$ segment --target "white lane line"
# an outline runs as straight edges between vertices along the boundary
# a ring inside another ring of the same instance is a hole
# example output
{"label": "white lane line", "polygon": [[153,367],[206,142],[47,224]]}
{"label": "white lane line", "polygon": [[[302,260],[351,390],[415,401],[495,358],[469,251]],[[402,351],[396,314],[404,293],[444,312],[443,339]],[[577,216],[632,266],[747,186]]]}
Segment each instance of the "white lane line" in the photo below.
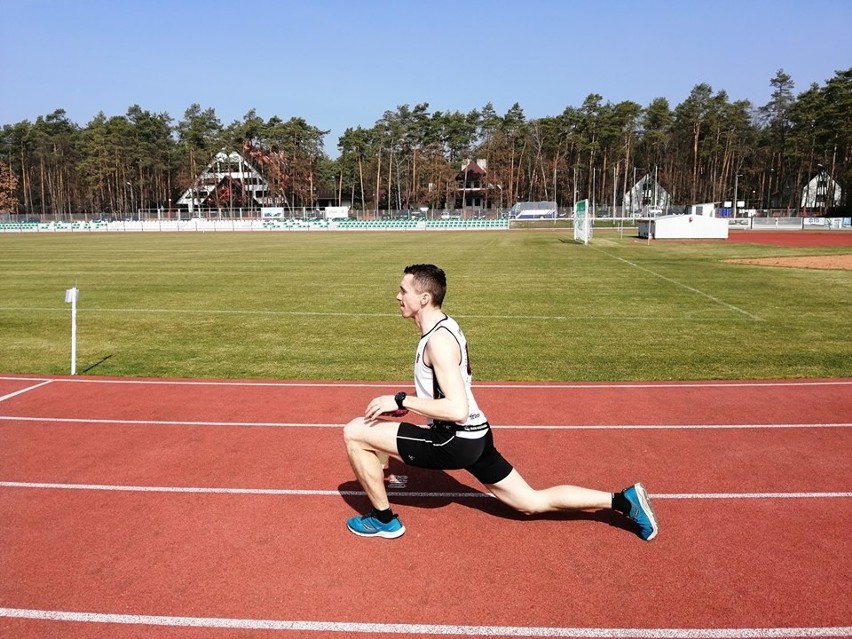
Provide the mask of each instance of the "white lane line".
{"label": "white lane line", "polygon": [[[0,488],[21,489],[72,490],[120,492],[212,494],[278,496],[366,496],[366,492],[358,490],[347,491],[337,490],[285,489],[210,487],[150,486],[29,482],[0,481]],[[852,492],[834,491],[828,492],[763,492],[735,493],[653,493],[649,496],[655,499],[686,500],[788,499],[832,499],[852,497]],[[400,491],[388,490],[389,496],[397,498],[491,498],[492,494],[473,490],[456,492]]]}
{"label": "white lane line", "polygon": [[[362,491],[319,490],[293,489],[267,489],[212,487],[144,486],[122,485],[51,483],[41,482],[12,482],[0,481],[0,488],[48,489],[57,490],[69,490],[158,493],[222,494],[249,495],[296,496],[362,496],[366,494]],[[459,493],[454,496],[486,496],[482,493]],[[419,496],[427,496],[439,493],[424,493]]]}
{"label": "white lane line", "polygon": [[[672,390],[700,388],[704,389],[723,388],[755,388],[852,386],[852,379],[843,379],[831,380],[796,380],[750,381],[665,382],[583,383],[550,383],[538,382],[513,384],[496,382],[482,382],[474,383],[474,388],[505,389],[546,389],[559,390],[568,389],[591,390],[634,389],[651,389]],[[253,381],[199,380],[121,379],[85,378],[53,378],[57,383],[90,384],[193,386],[232,387],[261,387],[354,388],[398,388],[411,382],[363,382]],[[0,376],[1,381],[44,381],[45,378],[11,377]]]}
{"label": "white lane line", "polygon": [[[0,422],[20,422],[46,424],[124,425],[159,426],[257,428],[255,427],[276,428],[342,428],[342,423],[269,422],[253,422],[154,420],[105,419],[0,415]],[[492,425],[493,430],[554,430],[575,431],[598,430],[714,430],[727,429],[732,430],[803,429],[844,428],[852,427],[852,421],[831,423],[744,424],[623,424],[601,425]]]}
{"label": "white lane line", "polygon": [[[240,387],[283,387],[360,388],[398,388],[402,383],[384,382],[320,382],[298,381],[257,381],[193,380],[130,379],[110,379],[96,378],[71,377],[67,378],[53,378],[58,383],[121,385],[143,385],[180,386]],[[0,381],[14,381],[18,380],[33,381],[33,378],[21,377],[0,377]],[[848,382],[852,386],[852,379]],[[40,380],[45,378],[36,378]]]}
{"label": "white lane line", "polygon": [[39,383],[19,390],[2,396],[0,396],[0,402],[28,392],[51,383],[55,380],[49,379],[47,380],[43,380]]}
{"label": "white lane line", "polygon": [[772,388],[789,387],[834,386],[852,386],[852,380],[846,379],[836,379],[834,380],[783,380],[767,382],[753,381],[711,382],[628,382],[607,384],[591,382],[581,384],[541,383],[502,384],[498,383],[474,383],[474,388],[521,389],[570,389],[593,390],[632,389],[652,389],[671,390],[699,388],[703,389],[724,388],[756,388],[767,387]]}
{"label": "white lane line", "polygon": [[491,426],[497,430],[627,430],[705,430],[728,429],[800,429],[823,428],[844,428],[852,426],[852,422],[842,422],[838,423],[800,423],[778,424],[681,424],[669,425],[659,424],[637,425],[624,424],[612,425],[503,425]]}
{"label": "white lane line", "polygon": [[224,618],[208,617],[163,616],[7,608],[0,608],[0,617],[71,622],[203,628],[316,632],[341,632],[367,634],[436,635],[449,635],[495,637],[563,637],[613,639],[629,638],[644,639],[696,639],[700,638],[721,639],[745,638],[754,639],[800,637],[842,637],[852,635],[852,626],[807,627],[701,628],[595,628],[496,626],[424,624],[359,623],[355,622]]}
{"label": "white lane line", "polygon": [[16,421],[47,424],[56,423],[88,424],[99,425],[107,424],[126,425],[175,426],[236,427],[240,428],[255,427],[282,428],[343,428],[343,423],[307,423],[285,422],[235,422],[201,421],[149,420],[105,419],[77,418],[43,417],[0,415],[0,421]]}

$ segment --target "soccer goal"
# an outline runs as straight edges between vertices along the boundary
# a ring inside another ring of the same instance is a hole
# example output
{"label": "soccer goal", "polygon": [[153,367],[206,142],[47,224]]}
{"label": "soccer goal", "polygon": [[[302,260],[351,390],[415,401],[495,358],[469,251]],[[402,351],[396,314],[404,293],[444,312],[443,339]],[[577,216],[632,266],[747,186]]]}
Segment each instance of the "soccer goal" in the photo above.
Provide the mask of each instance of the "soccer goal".
{"label": "soccer goal", "polygon": [[587,244],[591,241],[593,232],[592,227],[592,221],[589,209],[589,199],[574,203],[573,219],[574,240],[582,243]]}

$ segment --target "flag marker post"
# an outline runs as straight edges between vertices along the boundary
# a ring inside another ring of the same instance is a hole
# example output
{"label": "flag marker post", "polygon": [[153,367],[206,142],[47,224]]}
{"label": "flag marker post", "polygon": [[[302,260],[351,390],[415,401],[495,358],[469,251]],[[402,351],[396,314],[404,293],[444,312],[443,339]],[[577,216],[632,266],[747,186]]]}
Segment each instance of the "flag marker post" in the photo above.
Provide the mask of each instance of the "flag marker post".
{"label": "flag marker post", "polygon": [[77,340],[76,331],[76,325],[77,303],[79,296],[79,290],[75,287],[65,291],[65,303],[70,303],[72,312],[71,317],[71,375],[76,375],[76,344]]}

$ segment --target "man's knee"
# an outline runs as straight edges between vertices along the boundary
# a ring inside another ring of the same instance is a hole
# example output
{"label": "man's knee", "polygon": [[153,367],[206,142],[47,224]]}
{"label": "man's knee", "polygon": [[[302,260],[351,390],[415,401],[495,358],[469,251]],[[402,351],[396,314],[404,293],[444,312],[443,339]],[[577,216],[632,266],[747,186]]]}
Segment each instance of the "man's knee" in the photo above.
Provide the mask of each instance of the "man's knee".
{"label": "man's knee", "polygon": [[363,418],[359,417],[352,420],[343,427],[343,439],[346,444],[363,441],[363,430],[365,427],[365,422]]}
{"label": "man's knee", "polygon": [[545,502],[540,498],[538,494],[534,494],[527,497],[514,506],[516,510],[525,515],[530,516],[547,512],[550,510]]}

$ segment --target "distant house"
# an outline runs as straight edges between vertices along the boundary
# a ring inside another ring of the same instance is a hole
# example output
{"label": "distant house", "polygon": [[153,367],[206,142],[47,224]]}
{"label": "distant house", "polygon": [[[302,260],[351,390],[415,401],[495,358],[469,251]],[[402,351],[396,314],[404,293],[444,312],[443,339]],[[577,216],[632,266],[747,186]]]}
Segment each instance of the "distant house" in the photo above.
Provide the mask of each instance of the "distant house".
{"label": "distant house", "polygon": [[801,208],[805,210],[818,211],[824,211],[841,205],[842,199],[842,190],[839,184],[831,178],[825,169],[821,169],[818,173],[811,178],[807,184],[803,187],[801,197]]}
{"label": "distant house", "polygon": [[269,154],[255,148],[246,146],[243,153],[235,151],[227,152],[223,150],[218,152],[197,178],[195,182],[177,201],[177,206],[186,207],[191,214],[196,208],[207,209],[214,208],[219,209],[252,208],[282,204],[279,198],[274,198],[270,192],[269,184],[261,169],[268,175],[285,177],[286,161],[277,154]]}
{"label": "distant house", "polygon": [[463,164],[461,171],[456,176],[457,191],[456,204],[457,208],[485,208],[487,199],[487,184],[485,179],[487,172],[487,160],[483,159],[474,160],[466,159]]}
{"label": "distant house", "polygon": [[624,195],[623,206],[626,214],[637,216],[643,216],[659,212],[665,212],[671,204],[669,193],[650,175],[646,175],[641,179],[628,191]]}

